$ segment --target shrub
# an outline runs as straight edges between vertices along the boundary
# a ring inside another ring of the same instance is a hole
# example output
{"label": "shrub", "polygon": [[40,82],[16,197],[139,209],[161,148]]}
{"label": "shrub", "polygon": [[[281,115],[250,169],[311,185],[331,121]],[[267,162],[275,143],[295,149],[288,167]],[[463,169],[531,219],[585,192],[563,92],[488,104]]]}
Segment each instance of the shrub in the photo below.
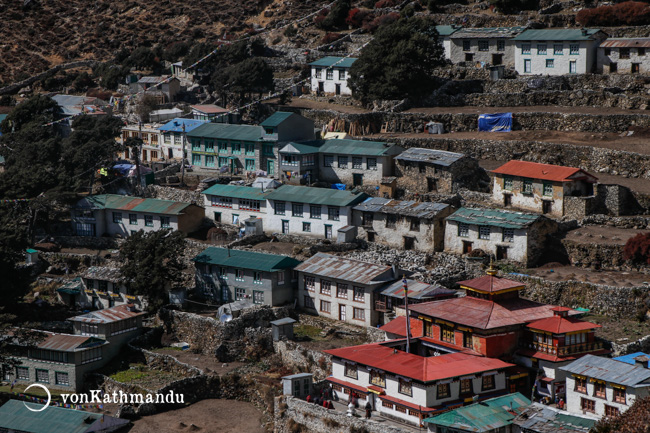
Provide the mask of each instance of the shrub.
{"label": "shrub", "polygon": [[341,38],[343,34],[337,33],[326,33],[322,39],[320,43],[324,45],[329,44]]}
{"label": "shrub", "polygon": [[363,9],[355,8],[350,11],[346,20],[346,22],[350,27],[354,28],[358,28],[372,21],[375,17],[375,16],[370,9]]}
{"label": "shrub", "polygon": [[635,263],[646,264],[650,264],[650,232],[639,234],[629,239],[626,243],[623,250],[623,257],[625,260],[629,260]]}
{"label": "shrub", "polygon": [[581,9],[576,16],[576,21],[582,25],[587,26],[596,26],[645,25],[650,24],[650,6],[646,3],[632,1],[628,1],[611,6],[605,6],[589,9]]}
{"label": "shrub", "polygon": [[398,2],[397,0],[380,0],[375,3],[375,8],[388,8],[397,6]]}
{"label": "shrub", "polygon": [[298,32],[297,28],[292,25],[289,25],[284,31],[284,35],[289,38],[292,37],[296,36]]}

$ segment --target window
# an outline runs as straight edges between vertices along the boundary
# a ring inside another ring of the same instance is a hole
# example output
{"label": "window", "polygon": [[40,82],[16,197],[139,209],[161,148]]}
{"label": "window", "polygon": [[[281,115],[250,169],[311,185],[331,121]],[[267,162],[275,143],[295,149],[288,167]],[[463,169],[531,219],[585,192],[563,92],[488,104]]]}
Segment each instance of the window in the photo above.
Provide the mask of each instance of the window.
{"label": "window", "polygon": [[220,168],[223,167],[228,167],[229,163],[227,158],[225,157],[219,157],[218,160],[218,164]]}
{"label": "window", "polygon": [[192,157],[192,164],[195,165],[201,165],[201,161],[202,161],[201,155],[195,154],[193,154]]}
{"label": "window", "polygon": [[326,313],[331,313],[331,302],[323,300],[321,300],[320,303],[320,311]]}
{"label": "window", "polygon": [[153,216],[151,215],[146,215],[144,216],[145,222],[145,226],[149,227],[153,227]]}
{"label": "window", "polygon": [[306,308],[315,309],[314,300],[314,299],[308,296],[305,296],[304,299],[304,307]]}
{"label": "window", "polygon": [[402,413],[406,413],[407,411],[408,410],[404,407],[399,405],[395,405],[395,411]]}
{"label": "window", "polygon": [[412,382],[408,380],[399,377],[398,382],[398,392],[405,395],[411,396],[412,394]]}
{"label": "window", "polygon": [[210,196],[211,204],[211,206],[228,208],[232,208],[232,198],[228,197],[212,196]]}
{"label": "window", "polygon": [[583,398],[581,398],[581,409],[584,411],[591,412],[595,412],[595,401],[589,399]]}
{"label": "window", "polygon": [[458,236],[461,237],[468,237],[469,235],[469,225],[465,223],[458,223]]}
{"label": "window", "polygon": [[629,59],[630,57],[630,49],[628,48],[620,48],[619,51],[619,58],[622,59]]}
{"label": "window", "polygon": [[360,287],[354,286],[353,289],[354,293],[353,297],[354,301],[360,302],[364,302],[365,298],[365,293],[364,289]]}
{"label": "window", "polygon": [[277,282],[279,285],[283,285],[285,282],[285,272],[283,269],[282,271],[278,271],[277,276]]}
{"label": "window", "polygon": [[273,149],[273,145],[271,144],[264,144],[263,147],[263,154],[267,156],[273,156],[274,154]]}
{"label": "window", "polygon": [[554,68],[554,59],[546,59],[546,68]]}
{"label": "window", "polygon": [[208,152],[214,152],[214,141],[206,141],[205,144],[205,151]]}
{"label": "window", "polygon": [[445,383],[443,384],[438,384],[437,387],[437,397],[438,399],[447,398],[450,396],[450,388],[449,384]]}
{"label": "window", "polygon": [[29,368],[27,367],[16,367],[16,373],[17,379],[28,380],[29,380]]}
{"label": "window", "polygon": [[468,331],[463,331],[463,347],[469,348],[473,348],[473,342],[472,333]]}
{"label": "window", "polygon": [[239,209],[244,210],[256,211],[260,212],[260,201],[256,200],[240,199],[239,202]]}
{"label": "window", "polygon": [[470,51],[471,48],[471,44],[470,40],[463,40],[463,51]]}
{"label": "window", "polygon": [[315,291],[315,278],[312,276],[304,276],[304,286],[306,290],[311,291]]}
{"label": "window", "polygon": [[606,384],[603,382],[597,382],[595,383],[594,384],[594,396],[600,398],[606,398]]}
{"label": "window", "polygon": [[160,219],[162,228],[170,228],[171,226],[170,221],[170,217],[162,217],[161,215]]}
{"label": "window", "polygon": [[245,143],[245,154],[248,156],[254,156],[255,154],[255,145],[252,143]]}
{"label": "window", "polygon": [[309,222],[303,222],[302,227],[302,231],[305,232],[311,232],[311,223]]}
{"label": "window", "polygon": [[521,45],[521,54],[524,55],[530,55],[531,53],[531,45],[530,43],[526,43]]}
{"label": "window", "polygon": [[393,214],[387,214],[386,217],[386,228],[395,228],[397,220],[397,215]]}
{"label": "window", "polygon": [[193,151],[201,151],[201,145],[200,140],[191,140],[192,150]]}
{"label": "window", "polygon": [[241,143],[239,142],[232,142],[231,144],[232,154],[237,155],[241,155]]}
{"label": "window", "polygon": [[547,53],[547,45],[545,44],[538,44],[537,47],[537,54],[540,55],[546,55]]}
{"label": "window", "polygon": [[244,281],[244,270],[242,269],[235,269],[235,280],[238,281]]}
{"label": "window", "polygon": [[460,392],[461,394],[472,393],[472,379],[461,379],[460,382]]}
{"label": "window", "polygon": [[543,195],[546,196],[552,196],[553,194],[553,187],[552,183],[544,182],[543,185]]}
{"label": "window", "polygon": [[337,291],[336,296],[337,298],[348,299],[348,288],[347,284],[343,284],[339,283],[337,285]]}
{"label": "window", "polygon": [[343,69],[339,69],[338,72],[339,73],[338,76],[339,80],[345,80],[346,78],[346,71]]}
{"label": "window", "polygon": [[262,291],[253,291],[253,303],[256,304],[264,304],[264,292]]}
{"label": "window", "polygon": [[254,171],[255,169],[255,160],[253,159],[246,159],[245,162],[245,170],[248,171]]}
{"label": "window", "polygon": [[375,158],[367,158],[367,169],[370,170],[377,170],[377,159]]}
{"label": "window", "polygon": [[528,180],[524,180],[523,185],[523,193],[526,194],[532,194],[533,192],[533,186],[532,181]]}
{"label": "window", "polygon": [[164,134],[163,137],[164,143],[167,144],[171,144],[171,138],[170,134]]}
{"label": "window", "polygon": [[570,44],[569,47],[570,55],[578,55],[579,53],[579,44]]}
{"label": "window", "polygon": [[219,267],[219,271],[218,275],[220,279],[228,280],[227,273],[227,268],[225,267]]}
{"label": "window", "polygon": [[295,217],[303,217],[303,204],[301,203],[293,203],[292,206],[292,216]]}
{"label": "window", "polygon": [[113,212],[112,217],[113,215],[113,223],[121,224],[122,222],[122,214],[117,212]]}
{"label": "window", "polygon": [[531,59],[524,59],[524,73],[531,73],[532,69],[531,63]]}
{"label": "window", "polygon": [[218,144],[218,153],[227,153],[227,147],[228,143],[223,141],[219,141]]}
{"label": "window", "polygon": [[637,48],[637,55],[640,56],[645,56],[645,48]]}
{"label": "window", "polygon": [[137,214],[129,214],[129,224],[132,225],[137,225],[138,223],[138,221]]}
{"label": "window", "polygon": [[244,300],[246,297],[246,290],[243,288],[235,288],[235,300]]}
{"label": "window", "polygon": [[490,227],[488,226],[479,226],[479,239],[489,240],[490,238]]}
{"label": "window", "polygon": [[412,217],[410,220],[410,231],[419,231],[420,229],[420,219],[416,217]]}
{"label": "window", "polygon": [[610,48],[606,48],[604,49],[604,53],[606,56],[610,56],[611,54],[611,50]]}
{"label": "window", "polygon": [[454,328],[443,324],[440,324],[440,328],[441,338],[442,341],[454,343]]}
{"label": "window", "polygon": [[319,205],[311,205],[310,208],[310,218],[313,219],[321,219],[321,206]]}
{"label": "window", "polygon": [[425,337],[433,337],[433,327],[431,321],[424,321],[424,329],[423,333]]}
{"label": "window", "polygon": [[262,273],[259,271],[255,271],[253,274],[254,277],[253,282],[256,284],[262,284]]}
{"label": "window", "polygon": [[107,292],[108,290],[108,281],[104,280],[98,280],[98,291],[103,292]]}
{"label": "window", "polygon": [[214,167],[215,165],[215,157],[212,155],[206,155],[205,158],[205,166],[208,167]]}
{"label": "window", "polygon": [[55,372],[55,383],[58,385],[70,385],[69,381],[69,377],[68,373],[64,372]]}
{"label": "window", "polygon": [[510,176],[504,176],[504,189],[507,190],[511,191],[513,188],[513,184],[514,182],[512,177]]}
{"label": "window", "polygon": [[614,392],[614,402],[625,404],[626,404],[626,392],[625,388],[615,387],[613,388]]}
{"label": "window", "polygon": [[293,155],[288,155],[282,154],[281,157],[281,164],[287,166],[298,166],[299,164],[299,156]]}
{"label": "window", "polygon": [[352,160],[352,168],[355,169],[362,169],[362,157],[353,157]]}
{"label": "window", "polygon": [[330,296],[331,294],[331,282],[327,280],[321,280],[321,286],[320,293],[326,295]]}
{"label": "window", "polygon": [[321,78],[322,76],[322,69],[320,68],[315,68],[315,77],[317,78]]}
{"label": "window", "polygon": [[326,72],[326,79],[329,80],[333,80],[334,73],[333,69],[329,68]]}
{"label": "window", "polygon": [[332,167],[333,165],[334,160],[334,156],[332,155],[325,155],[323,161],[323,166],[326,167]]}
{"label": "window", "polygon": [[356,364],[346,363],[345,364],[345,368],[344,373],[346,377],[351,377],[349,378],[357,379],[358,377],[358,368]]}
{"label": "window", "polygon": [[575,390],[576,392],[587,393],[587,389],[586,384],[587,383],[586,378],[582,377],[575,377]]}
{"label": "window", "polygon": [[302,164],[305,166],[311,166],[315,165],[315,160],[314,155],[303,155],[302,158]]}
{"label": "window", "polygon": [[48,370],[40,369],[36,369],[36,381],[38,382],[45,383],[49,383],[49,372]]}
{"label": "window", "polygon": [[489,41],[485,40],[479,40],[478,43],[478,47],[479,51],[488,51],[489,49]]}
{"label": "window", "polygon": [[618,408],[612,406],[606,405],[605,406],[605,416],[611,418],[619,416],[620,412]]}
{"label": "window", "polygon": [[494,389],[495,387],[495,375],[484,375],[482,378],[482,391]]}
{"label": "window", "polygon": [[554,56],[555,55],[563,55],[563,45],[561,44],[554,44],[553,49]]}
{"label": "window", "polygon": [[339,221],[339,211],[340,213],[339,207],[335,206],[328,206],[328,220],[337,221]]}
{"label": "window", "polygon": [[361,308],[359,308],[353,307],[353,319],[363,321],[365,321],[365,310]]}
{"label": "window", "polygon": [[275,214],[278,215],[285,215],[285,202],[280,201],[276,201],[274,202],[275,206]]}
{"label": "window", "polygon": [[497,51],[505,51],[505,40],[497,40]]}
{"label": "window", "polygon": [[338,167],[347,169],[348,167],[348,157],[346,156],[339,156],[338,159]]}
{"label": "window", "polygon": [[381,387],[385,387],[385,373],[375,370],[371,370],[370,373],[370,382],[374,385],[380,386]]}
{"label": "window", "polygon": [[504,228],[503,230],[502,237],[502,241],[505,242],[513,242],[514,240],[514,229],[510,228]]}

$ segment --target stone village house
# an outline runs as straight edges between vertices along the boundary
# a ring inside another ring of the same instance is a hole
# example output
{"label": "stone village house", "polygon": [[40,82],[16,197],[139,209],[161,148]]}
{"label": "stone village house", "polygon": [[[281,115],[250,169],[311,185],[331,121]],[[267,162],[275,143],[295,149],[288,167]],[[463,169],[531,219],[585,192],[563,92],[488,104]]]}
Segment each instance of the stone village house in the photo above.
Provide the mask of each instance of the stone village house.
{"label": "stone village house", "polygon": [[443,250],[445,227],[444,219],[454,211],[449,204],[428,202],[402,201],[376,197],[367,200],[353,207],[353,224],[359,228],[359,235],[371,242],[376,242],[387,245],[393,248],[431,252]]}
{"label": "stone village house", "polygon": [[493,254],[497,260],[513,260],[529,266],[535,264],[543,254],[547,236],[557,231],[557,225],[554,221],[539,215],[535,215],[496,209],[476,209],[463,207],[447,217],[444,241],[444,250],[456,254],[469,254],[472,250],[479,249],[489,254]]}
{"label": "stone village house", "polygon": [[311,70],[311,89],[312,93],[335,95],[351,95],[352,93],[347,82],[350,75],[349,72],[352,65],[357,59],[353,58],[336,57],[328,56],[313,62],[309,63]]}
{"label": "stone village house", "polygon": [[513,37],[517,35],[525,29],[525,27],[500,27],[496,28],[463,28],[451,34],[450,59],[454,64],[464,62],[468,66],[476,64],[502,65],[511,66],[515,63],[515,52]]}
{"label": "stone village house", "polygon": [[[159,128],[162,158],[171,159],[182,159],[183,155],[186,159],[190,152],[190,144],[186,139],[186,134],[192,132],[195,128],[207,122],[203,120],[176,118],[166,123]],[[183,144],[185,141],[185,149],[183,154]]]}
{"label": "stone village house", "polygon": [[650,38],[608,38],[600,44],[598,48],[597,71],[601,73],[610,74],[618,73],[647,74],[650,70]]}

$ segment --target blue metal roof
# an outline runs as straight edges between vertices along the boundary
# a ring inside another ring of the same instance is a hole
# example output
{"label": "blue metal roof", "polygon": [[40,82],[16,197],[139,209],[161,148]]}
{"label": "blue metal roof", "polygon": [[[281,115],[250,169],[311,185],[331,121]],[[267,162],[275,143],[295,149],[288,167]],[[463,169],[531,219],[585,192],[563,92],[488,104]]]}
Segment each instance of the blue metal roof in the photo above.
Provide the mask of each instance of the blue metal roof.
{"label": "blue metal roof", "polygon": [[356,58],[338,57],[328,56],[308,64],[312,66],[329,67],[334,65],[336,67],[347,68],[351,67],[353,63],[358,59]]}
{"label": "blue metal roof", "polygon": [[160,131],[165,132],[183,132],[183,124],[185,127],[185,132],[189,132],[201,125],[208,122],[205,120],[201,120],[180,118],[176,118],[169,121],[159,128]]}
{"label": "blue metal roof", "polygon": [[643,352],[636,352],[634,353],[617,357],[613,358],[614,360],[623,362],[634,365],[636,363],[635,362],[634,358],[640,356],[645,356],[650,357],[650,355]]}

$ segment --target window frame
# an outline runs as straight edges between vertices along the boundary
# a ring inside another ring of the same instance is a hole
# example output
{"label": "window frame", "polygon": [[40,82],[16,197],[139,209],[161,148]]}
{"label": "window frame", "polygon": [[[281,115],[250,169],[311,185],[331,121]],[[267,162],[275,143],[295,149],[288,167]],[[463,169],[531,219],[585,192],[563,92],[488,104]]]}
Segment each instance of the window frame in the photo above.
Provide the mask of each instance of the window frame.
{"label": "window frame", "polygon": [[303,285],[306,291],[315,292],[315,278],[314,276],[304,275],[303,278]]}
{"label": "window frame", "polygon": [[487,226],[483,225],[478,227],[478,239],[485,240],[490,240],[491,232],[491,226]]}
{"label": "window frame", "polygon": [[[357,286],[353,286],[353,293],[354,291],[353,297],[353,301],[360,302],[365,302],[365,292],[364,288]],[[360,294],[361,296],[358,295]]]}
{"label": "window frame", "polygon": [[329,280],[325,280],[321,279],[320,282],[320,291],[319,289],[320,294],[328,296],[331,296],[331,292],[332,282]]}
{"label": "window frame", "polygon": [[302,226],[302,231],[306,233],[311,233],[311,222],[309,222],[303,221]]}
{"label": "window frame", "polygon": [[522,43],[521,48],[521,54],[524,55],[531,55],[531,44],[529,43]]}
{"label": "window frame", "polygon": [[331,314],[331,301],[330,301],[322,299],[320,301],[319,310],[320,312],[328,314]]}
{"label": "window frame", "polygon": [[365,308],[353,307],[353,318],[354,320],[365,321]]}
{"label": "window frame", "polygon": [[113,223],[118,224],[122,224],[122,213],[120,212],[112,212],[113,222]]}
{"label": "window frame", "polygon": [[482,387],[481,386],[482,391],[492,390],[496,388],[496,384],[495,375],[483,375],[481,379]]}
{"label": "window frame", "polygon": [[459,222],[458,225],[457,229],[457,233],[458,237],[469,237],[469,229],[470,225],[466,223]]}
{"label": "window frame", "polygon": [[413,392],[412,391],[412,381],[404,378],[398,377],[398,393],[409,396],[412,396]]}
{"label": "window frame", "polygon": [[564,44],[553,44],[553,55],[563,55]]}
{"label": "window frame", "polygon": [[286,213],[286,202],[284,201],[275,201],[274,199],[274,214],[284,216]]}
{"label": "window frame", "polygon": [[537,44],[537,48],[536,46],[537,51],[537,55],[547,55],[547,44]]}
{"label": "window frame", "polygon": [[440,383],[436,385],[436,398],[438,399],[442,399],[449,398],[451,395],[450,388],[450,384],[448,383]]}
{"label": "window frame", "polygon": [[145,227],[154,227],[154,222],[153,215],[144,215]]}
{"label": "window frame", "polygon": [[503,228],[502,231],[502,242],[507,242],[511,243],[514,242],[514,229],[512,228]]}
{"label": "window frame", "polygon": [[358,366],[356,363],[346,362],[344,364],[344,376],[349,378],[358,379]]}
{"label": "window frame", "polygon": [[545,67],[549,69],[554,68],[554,59],[546,59],[545,63]]}

